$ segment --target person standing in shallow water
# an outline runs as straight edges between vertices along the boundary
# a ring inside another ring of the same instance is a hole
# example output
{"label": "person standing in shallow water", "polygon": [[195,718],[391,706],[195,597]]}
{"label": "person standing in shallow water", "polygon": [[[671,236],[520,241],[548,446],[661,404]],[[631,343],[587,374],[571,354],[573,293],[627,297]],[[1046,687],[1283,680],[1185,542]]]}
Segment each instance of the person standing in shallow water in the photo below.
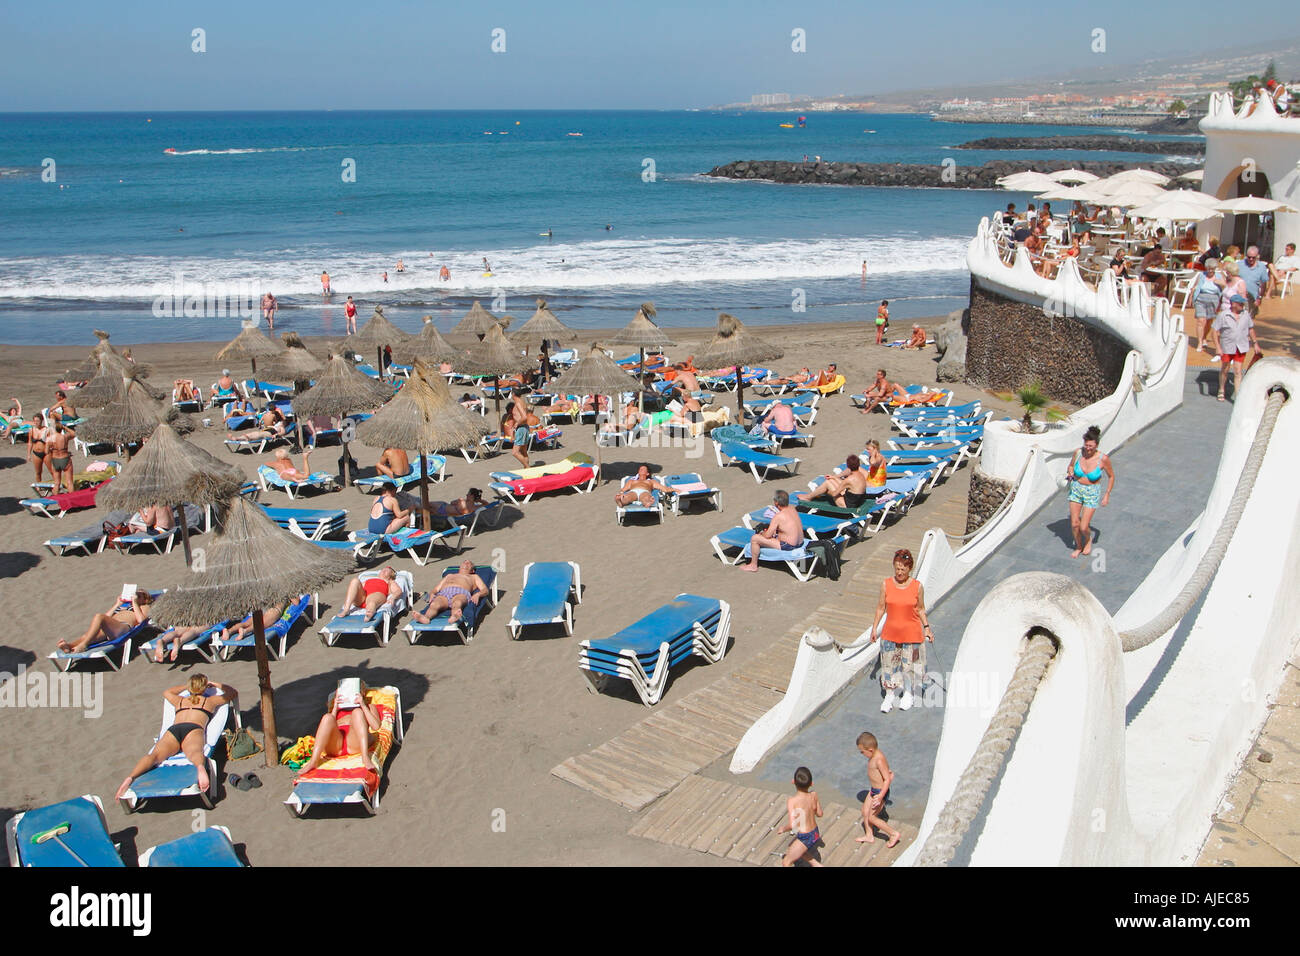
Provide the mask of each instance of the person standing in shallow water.
{"label": "person standing in shallow water", "polygon": [[[1075,545],[1070,557],[1091,554],[1092,540],[1090,522],[1097,507],[1108,505],[1109,495],[1115,484],[1115,475],[1109,457],[1099,452],[1100,429],[1094,425],[1085,430],[1082,447],[1075,452],[1067,469],[1066,477],[1069,483],[1070,526]],[[1108,483],[1104,493],[1101,487],[1102,476],[1108,477]]]}

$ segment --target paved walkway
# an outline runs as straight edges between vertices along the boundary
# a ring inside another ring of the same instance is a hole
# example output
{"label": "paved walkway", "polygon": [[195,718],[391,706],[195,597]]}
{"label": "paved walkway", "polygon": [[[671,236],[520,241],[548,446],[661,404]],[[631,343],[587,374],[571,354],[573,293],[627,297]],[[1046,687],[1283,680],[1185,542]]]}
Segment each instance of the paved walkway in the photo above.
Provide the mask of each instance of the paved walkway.
{"label": "paved walkway", "polygon": [[[1118,482],[1109,507],[1098,510],[1093,523],[1096,534],[1092,558],[1070,559],[1068,512],[1063,496],[1046,504],[1024,526],[929,613],[936,640],[929,654],[929,669],[946,680],[969,616],[994,584],[1024,571],[1049,571],[1081,580],[1111,613],[1116,612],[1160,556],[1203,508],[1217,465],[1232,406],[1205,396],[1204,371],[1189,368],[1185,404],[1117,449],[1105,449],[1112,457]],[[866,782],[865,762],[856,749],[855,738],[863,730],[874,732],[896,775],[889,811],[896,820],[918,826],[925,806],[943,720],[943,687],[929,685],[923,703],[906,712],[880,713],[881,692],[873,669],[753,772],[753,780],[784,786],[796,766],[807,765],[825,799],[859,799]]]}

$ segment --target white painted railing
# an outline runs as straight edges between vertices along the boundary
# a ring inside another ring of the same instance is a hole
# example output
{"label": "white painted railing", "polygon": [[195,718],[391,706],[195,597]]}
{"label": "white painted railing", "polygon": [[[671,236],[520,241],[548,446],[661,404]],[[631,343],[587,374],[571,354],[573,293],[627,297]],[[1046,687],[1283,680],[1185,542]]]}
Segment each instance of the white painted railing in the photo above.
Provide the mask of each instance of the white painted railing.
{"label": "white painted railing", "polygon": [[[1300,629],[1300,497],[1294,492],[1294,460],[1300,426],[1300,362],[1268,358],[1251,369],[1238,396],[1213,487],[1190,536],[1181,534],[1113,619],[1083,586],[1057,575],[1034,573],[1015,576],[992,589],[970,618],[954,663],[952,686],[982,689],[983,695],[947,695],[944,726],[920,836],[898,863],[912,864],[971,756],[1016,664],[1024,634],[1037,627],[1049,630],[1061,646],[1041,686],[989,803],[969,862],[978,865],[1167,865],[1192,863],[1208,830],[1210,818],[1264,718]],[[1192,573],[1227,511],[1271,389],[1278,387],[1295,397],[1284,405],[1233,537],[1198,607],[1152,645],[1124,656],[1118,635],[1172,601]]]}

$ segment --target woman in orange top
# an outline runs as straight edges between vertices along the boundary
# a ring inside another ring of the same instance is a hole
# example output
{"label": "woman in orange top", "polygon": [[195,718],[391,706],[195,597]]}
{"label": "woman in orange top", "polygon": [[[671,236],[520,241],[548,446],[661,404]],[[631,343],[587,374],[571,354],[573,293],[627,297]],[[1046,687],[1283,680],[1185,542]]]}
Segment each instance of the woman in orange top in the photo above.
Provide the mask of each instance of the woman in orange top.
{"label": "woman in orange top", "polygon": [[868,489],[881,489],[885,487],[887,478],[887,460],[881,455],[878,441],[872,439],[867,442],[866,447],[867,457],[866,482]]}
{"label": "woman in orange top", "polygon": [[[881,640],[881,680],[885,695],[881,708],[882,713],[889,713],[894,707],[896,690],[904,691],[897,703],[900,710],[910,709],[916,696],[921,696],[926,669],[926,642],[933,643],[933,633],[926,614],[923,588],[919,581],[911,578],[913,558],[909,550],[900,548],[894,555],[894,576],[883,581],[872,630],[871,641]],[[884,630],[880,630],[881,617],[885,617]]]}

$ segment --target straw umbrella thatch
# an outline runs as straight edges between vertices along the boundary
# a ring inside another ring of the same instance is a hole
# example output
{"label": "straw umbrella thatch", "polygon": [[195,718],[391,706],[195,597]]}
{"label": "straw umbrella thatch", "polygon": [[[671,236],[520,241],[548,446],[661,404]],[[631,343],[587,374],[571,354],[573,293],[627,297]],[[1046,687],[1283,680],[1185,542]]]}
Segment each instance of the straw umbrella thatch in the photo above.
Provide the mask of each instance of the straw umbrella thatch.
{"label": "straw umbrella thatch", "polygon": [[[640,382],[633,376],[621,367],[598,346],[593,344],[588,354],[560,376],[551,384],[551,388],[559,395],[600,395],[617,396],[626,391],[633,391],[640,388]],[[597,439],[596,446],[598,467],[600,462],[600,444]],[[597,415],[596,436],[599,432],[599,415]]]}
{"label": "straw umbrella thatch", "polygon": [[748,331],[736,317],[726,313],[720,313],[716,335],[695,358],[697,367],[725,367],[734,366],[737,380],[737,399],[738,421],[744,423],[743,404],[743,365],[774,360],[783,357],[783,350]]}
{"label": "straw umbrella thatch", "polygon": [[644,371],[644,358],[647,349],[661,350],[676,344],[651,320],[657,313],[653,303],[647,302],[641,305],[632,321],[605,344],[616,346],[635,347],[639,349],[639,370]]}
{"label": "straw umbrella thatch", "polygon": [[406,348],[410,344],[413,337],[399,329],[385,317],[381,306],[376,306],[372,317],[352,336],[348,340],[348,344],[359,352],[366,348],[375,348],[377,356],[376,368],[383,374],[384,368],[382,355],[384,347],[390,347],[395,351]]}
{"label": "straw umbrella thatch", "polygon": [[494,325],[504,329],[513,320],[508,317],[498,318],[482,307],[479,301],[475,300],[467,313],[458,324],[451,329],[451,335],[474,335],[481,339]]}
{"label": "straw umbrella thatch", "polygon": [[403,345],[400,352],[395,349],[395,356],[404,362],[412,362],[417,359],[433,364],[439,364],[443,362],[453,362],[464,355],[464,349],[457,347],[446,340],[437,329],[431,315],[425,315],[420,333],[410,337],[408,342]]}
{"label": "straw umbrella thatch", "polygon": [[120,396],[124,381],[127,377],[136,379],[141,391],[152,399],[161,401],[167,394],[152,387],[145,381],[151,369],[147,366],[135,364],[114,351],[106,350],[99,354],[97,371],[86,385],[76,390],[70,397],[72,403],[78,407],[87,409],[102,408],[114,401]]}
{"label": "straw umbrella thatch", "polygon": [[457,361],[457,370],[472,375],[492,375],[495,386],[495,406],[499,416],[500,396],[499,380],[501,376],[517,373],[531,368],[533,362],[520,354],[519,349],[508,340],[500,325],[493,324],[488,330],[480,342],[470,347],[465,356]]}
{"label": "straw umbrella thatch", "polygon": [[236,494],[218,513],[219,532],[205,551],[201,569],[186,577],[184,584],[167,592],[154,605],[152,617],[161,624],[204,627],[215,621],[252,614],[257,658],[266,766],[278,766],[278,749],[269,666],[262,612],[265,607],[281,605],[344,579],[354,567],[351,555],[323,548],[278,527],[259,507]]}
{"label": "straw umbrella thatch", "polygon": [[[299,419],[322,415],[341,418],[354,412],[377,408],[392,396],[391,388],[358,371],[349,361],[339,355],[331,355],[322,373],[318,375],[314,385],[294,397],[295,414]],[[353,436],[352,429],[345,426],[342,432],[344,455],[344,484],[350,484],[350,456],[348,446]]]}
{"label": "straw umbrella thatch", "polygon": [[106,352],[116,354],[116,352],[109,343],[110,333],[96,328],[93,333],[99,340],[82,365],[65,371],[65,381],[71,382],[88,381],[98,374],[100,366],[100,356]]}
{"label": "straw umbrella thatch", "polygon": [[244,480],[241,472],[202,449],[183,439],[170,424],[159,423],[138,452],[97,497],[97,503],[104,508],[135,511],[164,502],[172,506],[181,531],[187,567],[192,563],[188,527],[182,507],[187,502],[200,507],[215,504],[237,493]]}
{"label": "straw umbrella thatch", "polygon": [[162,403],[152,397],[131,369],[122,377],[118,395],[95,416],[78,427],[80,437],[92,443],[105,443],[125,446],[144,441],[163,421],[172,422],[187,431],[173,407]]}
{"label": "straw umbrella thatch", "polygon": [[261,332],[255,323],[251,322],[244,326],[239,334],[216,354],[216,361],[225,362],[230,360],[247,358],[250,362],[254,378],[257,374],[256,362],[258,358],[266,359],[275,356],[283,349]]}
{"label": "straw umbrella thatch", "polygon": [[[490,428],[481,416],[469,412],[453,399],[445,379],[435,368],[417,359],[409,380],[394,399],[358,428],[359,439],[371,447],[412,449],[422,462],[425,455],[468,446],[477,442]],[[422,465],[420,472],[421,507],[425,531],[430,529],[428,494],[428,468]]]}
{"label": "straw umbrella thatch", "polygon": [[[270,377],[292,380],[294,386],[295,396],[307,388],[313,376],[324,368],[324,363],[307,349],[300,336],[294,332],[284,332],[281,337],[285,347],[276,355],[264,362],[264,372]],[[302,447],[301,417],[295,408],[295,428],[299,447]]]}
{"label": "straw umbrella thatch", "polygon": [[[542,354],[546,356],[546,343],[551,340],[560,341],[570,341],[577,338],[577,333],[564,324],[549,310],[545,299],[538,298],[536,312],[521,327],[508,337],[511,342],[526,349],[536,345],[540,347]],[[549,356],[544,370],[549,372]]]}

